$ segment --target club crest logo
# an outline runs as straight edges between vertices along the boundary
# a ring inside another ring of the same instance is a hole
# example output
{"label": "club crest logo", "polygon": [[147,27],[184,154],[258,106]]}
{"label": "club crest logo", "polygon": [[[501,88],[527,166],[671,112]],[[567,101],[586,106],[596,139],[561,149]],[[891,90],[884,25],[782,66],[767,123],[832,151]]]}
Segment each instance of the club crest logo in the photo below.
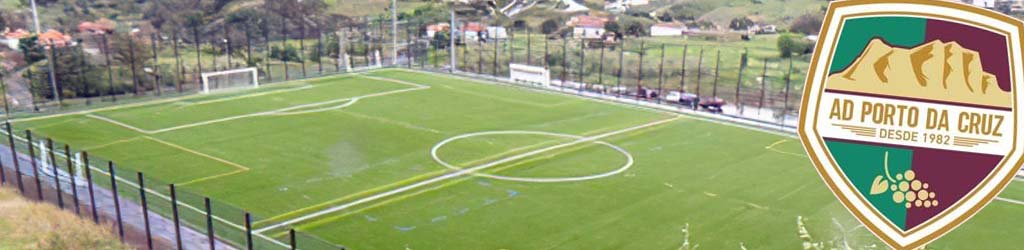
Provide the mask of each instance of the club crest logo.
{"label": "club crest logo", "polygon": [[818,171],[835,195],[865,226],[886,243],[896,249],[916,249],[934,240],[963,223],[995,198],[1018,173],[1024,148],[1019,135],[1018,111],[1024,99],[1019,91],[1024,78],[1021,37],[1024,26],[1020,21],[991,11],[949,1],[917,0],[855,0],[835,2],[830,5],[811,65],[803,99],[799,132],[806,149]]}

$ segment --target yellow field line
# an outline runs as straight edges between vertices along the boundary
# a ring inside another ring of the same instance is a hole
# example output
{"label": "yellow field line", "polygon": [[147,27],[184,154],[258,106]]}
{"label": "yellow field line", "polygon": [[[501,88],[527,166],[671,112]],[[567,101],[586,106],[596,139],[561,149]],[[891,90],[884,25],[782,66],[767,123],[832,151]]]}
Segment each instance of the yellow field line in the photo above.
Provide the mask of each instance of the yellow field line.
{"label": "yellow field line", "polygon": [[155,138],[148,136],[143,136],[143,138],[156,142],[190,153],[206,158],[226,164],[236,168],[240,170],[249,171],[249,168],[239,164],[216,157],[206,154],[181,146],[165,141]]}
{"label": "yellow field line", "polygon": [[798,157],[804,158],[808,157],[806,155],[795,153],[783,151],[773,148],[776,146],[789,141],[789,139],[783,139],[773,143],[768,146],[765,147],[765,149],[779,153]]}
{"label": "yellow field line", "polygon": [[248,172],[248,170],[243,170],[239,169],[231,172],[215,175],[201,178],[192,180],[177,184],[179,186],[184,186],[193,184],[210,180],[228,176],[246,172]]}
{"label": "yellow field line", "polygon": [[122,143],[124,143],[140,139],[141,137],[136,136],[130,138],[119,140],[114,141],[99,145],[81,149],[81,151],[87,151],[99,149]]}

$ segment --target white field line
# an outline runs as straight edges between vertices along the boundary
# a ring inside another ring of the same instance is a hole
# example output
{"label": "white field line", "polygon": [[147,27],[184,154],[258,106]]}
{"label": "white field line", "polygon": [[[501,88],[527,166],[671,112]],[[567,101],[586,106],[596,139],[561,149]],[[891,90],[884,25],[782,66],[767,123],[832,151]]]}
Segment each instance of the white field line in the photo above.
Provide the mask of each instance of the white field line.
{"label": "white field line", "polygon": [[459,71],[455,74],[445,74],[434,72],[400,68],[393,68],[389,70],[432,75],[453,78],[490,85],[510,86],[525,90],[571,97],[619,106],[633,109],[650,111],[658,113],[676,115],[685,115],[693,119],[734,127],[763,132],[789,138],[798,138],[795,132],[793,133],[784,132],[756,125],[751,125],[742,121],[716,115],[675,108],[655,107],[647,106],[625,97],[616,97],[583,95],[539,87],[521,85],[507,82],[507,79],[488,77],[481,79],[470,77],[474,73]]}
{"label": "white field line", "polygon": [[521,154],[508,157],[473,167],[450,172],[446,174],[381,193],[367,197],[348,203],[318,211],[310,214],[255,230],[255,232],[261,233],[271,230],[294,224],[331,213],[405,192],[417,188],[453,178],[468,175],[487,168],[544,153],[550,151],[572,146],[578,144],[592,142],[603,138],[659,125],[678,120],[681,116],[677,116],[672,118],[654,122],[588,137],[583,137],[573,141],[561,144],[539,149]]}
{"label": "white field line", "polygon": [[[286,249],[290,249],[290,246],[273,238],[266,236],[261,233],[254,232],[253,235],[269,241]],[[222,218],[216,215],[210,216],[214,219],[241,231],[245,231],[245,227]],[[187,209],[192,210],[202,215],[206,215],[205,210],[194,207],[189,204],[178,201],[178,205]],[[169,202],[171,201],[170,197],[166,196],[147,187],[144,190],[148,193]],[[114,176],[115,179],[133,188],[138,189],[139,187],[137,184],[129,180],[124,179],[119,176]],[[87,167],[97,172],[110,177],[110,173],[102,169],[96,167],[91,164],[87,166]],[[33,144],[27,141],[26,139],[16,135],[13,136],[20,141],[25,142],[29,145]],[[68,157],[61,152],[53,151],[55,155],[65,159]],[[0,133],[7,135],[6,131],[0,129]]]}
{"label": "white field line", "polygon": [[[9,122],[12,123],[40,120],[59,117],[75,115],[90,114],[98,112],[143,106],[157,104],[169,103],[184,100],[201,97],[206,95],[199,95],[194,94],[166,99],[159,99],[148,101],[118,105],[94,109],[82,110],[82,111],[62,113],[40,116],[15,119],[10,119]],[[241,98],[252,95],[266,95],[261,92],[229,98]],[[247,91],[251,89],[242,88],[237,90],[222,92],[223,93]],[[298,84],[315,78],[311,79],[305,79],[300,81],[296,81]],[[341,76],[338,78],[345,78],[351,76]],[[336,77],[334,76],[324,76],[327,77]]]}
{"label": "white field line", "polygon": [[209,104],[235,100],[268,95],[282,93],[304,90],[316,87],[315,85],[306,85],[299,87],[282,89],[278,90],[270,91],[238,96],[226,98],[222,98],[192,103],[182,106],[184,107]]}
{"label": "white field line", "polygon": [[[148,130],[140,128],[109,118],[93,114],[87,114],[88,117],[114,124],[144,134],[151,135],[183,129],[242,119],[260,116],[277,115],[292,115],[326,111],[346,107],[353,104],[360,99],[384,96],[401,93],[426,89],[431,87],[423,85],[397,80],[367,76],[360,76],[366,78],[412,86],[413,88],[400,89],[345,98],[313,103],[297,105],[280,109],[253,113],[233,116],[193,123],[155,130]],[[333,104],[342,102],[348,102],[341,105],[308,111],[290,112],[295,110]]]}
{"label": "white field line", "polygon": [[1022,201],[1006,198],[1001,197],[997,197],[994,199],[1001,201],[1011,203],[1017,205],[1024,205],[1024,201]]}

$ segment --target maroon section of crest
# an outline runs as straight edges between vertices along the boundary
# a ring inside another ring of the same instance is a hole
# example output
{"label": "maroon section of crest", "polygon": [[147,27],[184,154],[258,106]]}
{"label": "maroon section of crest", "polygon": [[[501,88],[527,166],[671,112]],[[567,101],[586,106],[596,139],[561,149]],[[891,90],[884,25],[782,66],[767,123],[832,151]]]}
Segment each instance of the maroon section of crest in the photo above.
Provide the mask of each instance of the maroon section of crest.
{"label": "maroon section of crest", "polygon": [[983,29],[957,23],[939,20],[929,19],[926,25],[925,42],[936,40],[947,42],[956,42],[965,48],[979,52],[981,56],[981,61],[984,71],[996,75],[1000,88],[1007,91],[1011,90],[1012,82],[1010,75],[1010,70],[1008,54],[1008,47],[1006,37]]}
{"label": "maroon section of crest", "polygon": [[916,179],[928,184],[928,191],[936,194],[935,200],[939,202],[937,207],[924,208],[914,207],[907,210],[906,228],[911,229],[932,218],[956,203],[988,176],[1004,157],[1002,156],[923,148],[913,148],[912,170],[916,173]]}

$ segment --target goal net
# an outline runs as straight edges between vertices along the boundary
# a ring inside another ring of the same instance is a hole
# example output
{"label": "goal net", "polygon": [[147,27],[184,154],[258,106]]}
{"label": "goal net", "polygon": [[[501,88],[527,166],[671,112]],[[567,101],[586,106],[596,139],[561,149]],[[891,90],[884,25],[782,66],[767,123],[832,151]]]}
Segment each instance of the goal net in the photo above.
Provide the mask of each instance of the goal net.
{"label": "goal net", "polygon": [[201,73],[203,89],[202,88],[203,93],[209,93],[212,91],[242,87],[258,87],[259,85],[257,68],[252,67],[250,68],[244,68],[222,71]]}
{"label": "goal net", "polygon": [[516,82],[522,82],[542,85],[546,86],[550,85],[550,71],[544,67],[533,66],[521,64],[509,64],[510,72],[510,79]]}

